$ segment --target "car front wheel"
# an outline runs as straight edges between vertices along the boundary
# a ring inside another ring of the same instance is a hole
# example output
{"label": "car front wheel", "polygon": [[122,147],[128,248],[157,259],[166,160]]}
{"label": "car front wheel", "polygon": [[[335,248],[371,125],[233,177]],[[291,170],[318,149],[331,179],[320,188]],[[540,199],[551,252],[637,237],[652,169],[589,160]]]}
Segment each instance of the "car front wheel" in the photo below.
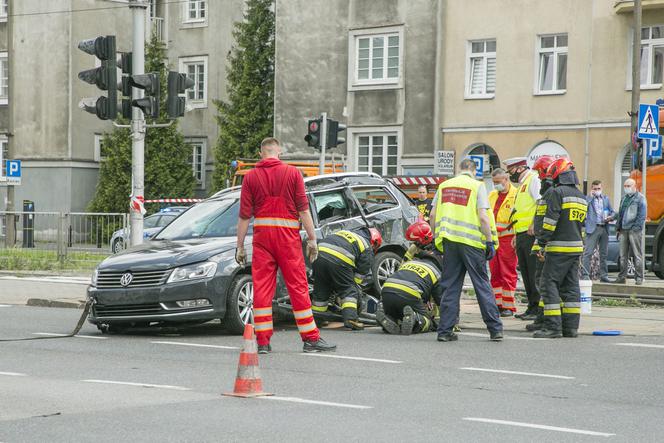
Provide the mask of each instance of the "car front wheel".
{"label": "car front wheel", "polygon": [[391,276],[398,268],[402,261],[402,257],[393,252],[386,251],[377,254],[375,259],[373,271],[374,286],[379,293],[384,283],[390,275]]}
{"label": "car front wheel", "polygon": [[112,251],[115,255],[124,249],[124,242],[122,238],[118,238],[113,241],[112,247]]}
{"label": "car front wheel", "polygon": [[242,334],[246,325],[253,322],[253,283],[251,275],[242,274],[236,277],[231,284],[228,296],[226,313],[223,319],[223,323],[228,331],[234,334]]}

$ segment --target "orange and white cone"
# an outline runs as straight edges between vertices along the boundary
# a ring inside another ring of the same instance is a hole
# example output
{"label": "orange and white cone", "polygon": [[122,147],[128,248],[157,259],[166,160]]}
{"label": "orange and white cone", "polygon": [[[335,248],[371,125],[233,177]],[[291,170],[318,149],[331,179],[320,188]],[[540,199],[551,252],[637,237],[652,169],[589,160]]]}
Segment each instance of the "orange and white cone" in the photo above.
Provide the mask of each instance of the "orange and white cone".
{"label": "orange and white cone", "polygon": [[232,396],[245,398],[263,396],[270,396],[275,394],[262,392],[262,382],[259,371],[257,345],[255,338],[253,325],[247,324],[243,333],[244,343],[243,348],[240,355],[238,369],[233,392],[229,393],[223,393],[224,396]]}

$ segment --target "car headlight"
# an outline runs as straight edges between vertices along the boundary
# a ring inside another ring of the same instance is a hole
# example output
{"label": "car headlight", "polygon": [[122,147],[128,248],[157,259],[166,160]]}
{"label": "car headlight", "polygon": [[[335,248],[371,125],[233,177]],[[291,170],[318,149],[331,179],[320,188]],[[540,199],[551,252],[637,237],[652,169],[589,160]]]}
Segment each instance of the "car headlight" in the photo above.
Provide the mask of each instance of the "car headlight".
{"label": "car headlight", "polygon": [[167,283],[170,283],[183,281],[200,279],[210,277],[216,273],[217,267],[217,263],[209,261],[177,268],[173,271],[168,279]]}
{"label": "car headlight", "polygon": [[91,280],[91,284],[94,288],[95,287],[97,286],[98,274],[99,272],[97,268],[95,268]]}

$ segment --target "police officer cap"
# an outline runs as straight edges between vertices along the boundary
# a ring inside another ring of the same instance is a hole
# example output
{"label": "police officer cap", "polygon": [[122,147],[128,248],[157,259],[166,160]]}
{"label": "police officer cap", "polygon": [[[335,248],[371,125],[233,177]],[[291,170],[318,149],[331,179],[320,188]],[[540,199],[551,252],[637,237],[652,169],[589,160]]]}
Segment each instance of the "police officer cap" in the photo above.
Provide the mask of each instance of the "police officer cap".
{"label": "police officer cap", "polygon": [[508,168],[509,168],[521,166],[527,166],[527,158],[525,157],[514,157],[504,160],[503,163],[507,169]]}

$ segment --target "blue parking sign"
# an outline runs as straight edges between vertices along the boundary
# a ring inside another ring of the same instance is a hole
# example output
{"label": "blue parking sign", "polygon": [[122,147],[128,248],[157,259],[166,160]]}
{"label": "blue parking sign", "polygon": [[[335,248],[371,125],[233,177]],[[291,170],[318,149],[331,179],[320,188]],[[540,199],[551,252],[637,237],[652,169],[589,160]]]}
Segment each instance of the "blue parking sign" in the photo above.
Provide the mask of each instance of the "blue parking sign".
{"label": "blue parking sign", "polygon": [[8,178],[20,178],[21,176],[21,161],[19,160],[7,160],[6,163],[6,174]]}
{"label": "blue parking sign", "polygon": [[470,155],[469,158],[474,161],[476,165],[475,174],[475,178],[478,179],[483,179],[484,167],[484,156],[480,155]]}

